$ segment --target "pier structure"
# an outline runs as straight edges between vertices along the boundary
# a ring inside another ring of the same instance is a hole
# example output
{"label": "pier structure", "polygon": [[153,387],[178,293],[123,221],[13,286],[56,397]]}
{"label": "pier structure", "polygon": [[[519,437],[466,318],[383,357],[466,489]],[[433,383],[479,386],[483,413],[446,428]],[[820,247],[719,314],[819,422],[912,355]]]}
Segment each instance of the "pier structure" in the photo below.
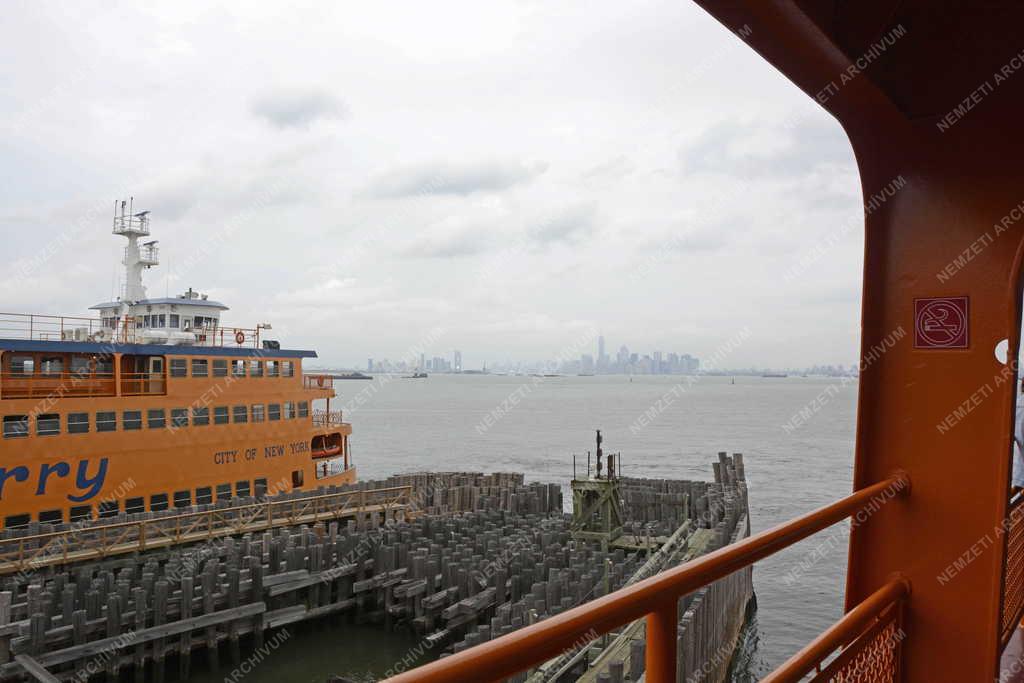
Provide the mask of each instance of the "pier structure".
{"label": "pier structure", "polygon": [[623,525],[620,484],[615,467],[615,456],[610,454],[608,458],[607,472],[603,474],[603,440],[600,430],[596,431],[596,467],[594,476],[591,476],[589,454],[588,456],[586,477],[578,479],[574,468],[574,476],[571,485],[573,500],[572,536],[574,540],[598,542],[605,551],[622,535]]}
{"label": "pier structure", "polygon": [[[715,483],[618,478],[623,531],[612,547],[574,537],[574,518],[564,512],[560,485],[524,482],[523,474],[419,473],[359,484],[364,492],[406,489],[402,504],[274,525],[266,528],[63,564],[48,564],[0,577],[0,680],[78,680],[83,672],[104,673],[109,681],[127,671],[137,681],[189,676],[196,655],[210,668],[238,662],[250,647],[259,647],[278,630],[297,623],[344,615],[390,628],[410,628],[421,634],[427,647],[408,668],[444,653],[461,651],[575,607],[746,533],[746,491],[741,457],[720,456]],[[687,598],[679,629],[680,658],[694,671],[705,671],[714,656],[723,660],[723,643],[734,643],[749,593],[749,571],[732,587],[707,589]],[[509,681],[558,680],[633,680],[642,673],[644,630],[634,625],[593,643],[581,643],[566,661],[517,676]],[[39,528],[0,534],[0,544],[20,534],[27,538],[68,529]],[[308,500],[352,491],[344,490],[289,495],[274,502]],[[86,538],[103,533],[104,519],[74,534]],[[717,681],[720,664],[706,680]],[[259,501],[237,501],[240,509]]]}
{"label": "pier structure", "polygon": [[[642,565],[637,567],[622,585],[632,585],[670,567],[685,563],[750,535],[748,495],[742,454],[720,452],[714,466],[715,482],[620,477],[618,481],[627,530],[616,545],[652,548]],[[676,680],[680,683],[697,680],[709,683],[724,682],[749,609],[754,604],[752,570],[749,566],[680,599],[676,645],[678,666]],[[582,683],[620,683],[643,680],[645,670],[646,622],[641,618],[606,636],[597,637],[558,656],[519,679],[532,683],[575,681]]]}

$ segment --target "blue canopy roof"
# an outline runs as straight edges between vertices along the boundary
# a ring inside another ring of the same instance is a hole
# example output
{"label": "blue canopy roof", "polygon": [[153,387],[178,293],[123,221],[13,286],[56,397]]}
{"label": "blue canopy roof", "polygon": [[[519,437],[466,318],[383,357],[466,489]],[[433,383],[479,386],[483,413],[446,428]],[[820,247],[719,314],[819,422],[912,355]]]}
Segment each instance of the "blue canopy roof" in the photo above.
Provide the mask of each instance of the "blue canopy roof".
{"label": "blue canopy roof", "polygon": [[[229,310],[229,307],[217,301],[209,300],[170,297],[166,298],[148,299],[138,301],[130,305],[162,305],[166,304],[186,306],[200,306],[217,308],[223,310]],[[97,310],[107,308],[117,307],[128,302],[114,301],[97,304],[90,307],[90,310]]]}

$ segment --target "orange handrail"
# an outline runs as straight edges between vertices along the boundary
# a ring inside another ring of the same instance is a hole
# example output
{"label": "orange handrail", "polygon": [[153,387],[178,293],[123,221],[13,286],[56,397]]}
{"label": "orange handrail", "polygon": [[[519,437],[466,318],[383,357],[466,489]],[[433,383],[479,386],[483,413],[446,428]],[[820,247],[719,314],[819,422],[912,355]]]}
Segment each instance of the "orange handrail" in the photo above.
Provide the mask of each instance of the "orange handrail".
{"label": "orange handrail", "polygon": [[477,683],[502,680],[569,650],[583,640],[592,640],[594,633],[603,634],[647,615],[646,682],[651,683],[671,683],[675,682],[677,607],[679,598],[808,537],[856,513],[881,493],[906,494],[911,486],[907,473],[897,472],[887,479],[858,491],[836,502],[771,529],[763,531],[694,560],[532,625],[388,679],[388,683]]}
{"label": "orange handrail", "polygon": [[847,613],[837,622],[774,671],[761,680],[761,683],[796,683],[815,670],[830,655],[840,648],[844,647],[861,634],[887,609],[896,605],[910,594],[910,585],[905,579],[894,579],[880,588],[874,593]]}

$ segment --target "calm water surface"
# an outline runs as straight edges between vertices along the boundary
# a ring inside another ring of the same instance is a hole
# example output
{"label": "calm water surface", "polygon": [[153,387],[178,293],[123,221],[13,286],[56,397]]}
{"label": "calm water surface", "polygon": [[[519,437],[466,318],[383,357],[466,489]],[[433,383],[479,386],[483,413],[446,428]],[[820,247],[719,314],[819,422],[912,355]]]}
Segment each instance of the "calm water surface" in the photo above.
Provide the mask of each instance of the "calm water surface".
{"label": "calm water surface", "polygon": [[[572,456],[593,448],[593,429],[602,428],[607,452],[622,452],[625,475],[649,477],[711,479],[711,462],[720,450],[744,453],[754,531],[764,529],[837,499],[851,491],[856,383],[842,386],[808,422],[789,434],[781,426],[835,381],[830,379],[736,377],[702,377],[690,386],[686,378],[606,376],[550,378],[434,375],[424,380],[390,379],[339,382],[337,404],[346,408],[346,419],[353,424],[352,449],[360,478],[369,479],[415,470],[522,471],[528,479],[565,484],[572,474]],[[822,534],[757,564],[753,573],[759,611],[745,635],[746,645],[734,680],[753,680],[781,662],[841,616],[846,561],[845,526],[836,540]],[[411,634],[384,634],[375,627],[325,623],[299,629],[281,647],[268,655],[245,680],[257,683],[286,680],[319,682],[332,672],[365,681],[381,675],[418,643]],[[672,403],[643,429],[630,429],[638,417],[665,395]],[[806,561],[815,547],[823,541],[835,549],[813,564]],[[192,681],[221,681],[223,671],[197,672]],[[518,396],[516,405],[502,415],[501,408],[511,395]],[[477,430],[489,413],[494,425]],[[797,582],[790,573],[803,562]],[[679,381],[686,390],[668,394]]]}

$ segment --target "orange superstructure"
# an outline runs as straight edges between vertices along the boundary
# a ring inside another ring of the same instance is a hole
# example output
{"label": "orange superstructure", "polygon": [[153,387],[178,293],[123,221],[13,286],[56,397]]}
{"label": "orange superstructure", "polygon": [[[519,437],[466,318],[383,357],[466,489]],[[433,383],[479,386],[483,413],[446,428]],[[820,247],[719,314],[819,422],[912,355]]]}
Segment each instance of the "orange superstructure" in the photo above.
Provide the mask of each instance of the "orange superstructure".
{"label": "orange superstructure", "polygon": [[133,285],[132,267],[156,265],[155,243],[138,247],[134,238],[148,233],[148,219],[144,214],[115,218],[115,233],[133,237],[124,259],[130,274],[123,299],[93,307],[101,310],[101,319],[0,314],[0,523],[5,529],[38,522],[63,522],[208,504],[236,497],[253,497],[355,482],[348,441],[352,428],[329,405],[335,395],[332,376],[303,374],[302,362],[317,355],[314,351],[280,349],[278,342],[259,339],[266,324],[251,329],[222,327],[218,313],[228,307],[191,292],[169,299],[147,299],[139,277]]}
{"label": "orange superstructure", "polygon": [[[355,474],[347,449],[351,426],[343,422],[339,413],[312,410],[313,400],[334,397],[332,377],[302,375],[301,362],[312,352],[250,350],[112,345],[104,347],[87,343],[0,340],[3,371],[0,375],[0,409],[4,429],[0,447],[0,514],[5,527],[22,525],[31,520],[50,522],[205,504],[235,496],[252,496],[354,482]],[[141,362],[154,370],[135,372]]]}

